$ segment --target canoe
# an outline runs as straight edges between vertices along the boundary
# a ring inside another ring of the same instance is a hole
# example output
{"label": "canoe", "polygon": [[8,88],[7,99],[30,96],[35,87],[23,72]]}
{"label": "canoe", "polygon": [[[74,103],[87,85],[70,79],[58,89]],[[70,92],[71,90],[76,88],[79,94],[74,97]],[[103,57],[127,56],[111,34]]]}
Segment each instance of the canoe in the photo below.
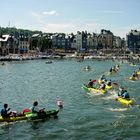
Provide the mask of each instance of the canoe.
{"label": "canoe", "polygon": [[139,79],[136,77],[132,77],[132,76],[128,79],[135,81]]}
{"label": "canoe", "polygon": [[120,102],[121,104],[128,105],[133,105],[134,103],[135,102],[131,99],[128,100],[120,97],[119,96],[116,100]]}
{"label": "canoe", "polygon": [[55,110],[50,110],[46,111],[46,115],[45,112],[43,115],[42,112],[39,116],[37,113],[33,113],[29,112],[25,114],[20,114],[10,117],[6,118],[2,118],[2,116],[0,116],[0,122],[12,122],[24,120],[28,120],[43,119],[47,119],[48,118],[57,116],[57,115],[59,111],[58,109],[53,109]]}
{"label": "canoe", "polygon": [[103,90],[94,88],[88,88],[88,87],[84,85],[82,88],[86,91],[89,92],[93,93],[97,92],[95,93],[100,93],[104,94],[108,91],[107,90]]}

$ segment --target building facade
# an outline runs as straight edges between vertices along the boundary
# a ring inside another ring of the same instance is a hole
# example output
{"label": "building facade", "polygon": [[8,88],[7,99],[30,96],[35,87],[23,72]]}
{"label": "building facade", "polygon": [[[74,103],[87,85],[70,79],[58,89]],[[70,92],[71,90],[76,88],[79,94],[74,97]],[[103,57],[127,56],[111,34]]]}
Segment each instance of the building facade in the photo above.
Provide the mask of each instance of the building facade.
{"label": "building facade", "polygon": [[140,31],[135,30],[131,30],[127,35],[126,37],[127,41],[127,45],[128,49],[134,53],[139,53],[140,51]]}

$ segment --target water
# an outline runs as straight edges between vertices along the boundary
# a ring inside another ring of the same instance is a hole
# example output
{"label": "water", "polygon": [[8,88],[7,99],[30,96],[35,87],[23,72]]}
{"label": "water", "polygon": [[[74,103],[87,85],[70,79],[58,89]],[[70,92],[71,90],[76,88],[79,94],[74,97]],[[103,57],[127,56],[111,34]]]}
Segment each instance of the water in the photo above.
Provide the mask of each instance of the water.
{"label": "water", "polygon": [[[2,107],[4,103],[8,103],[12,110],[22,111],[25,108],[31,107],[34,100],[38,100],[40,107],[44,107],[48,109],[57,108],[56,101],[58,98],[64,100],[64,108],[59,113],[58,119],[51,119],[45,122],[28,122],[24,121],[7,124],[3,123],[0,124],[0,139],[9,140],[44,140],[48,139],[55,140],[86,140],[95,140],[118,139],[120,140],[125,139],[134,140],[138,140],[140,136],[139,131],[140,133],[140,114],[140,110],[138,105],[133,107],[127,108],[115,101],[116,94],[116,90],[111,93],[104,96],[92,96],[88,94],[81,88],[82,84],[87,83],[91,79],[95,79],[99,78],[102,74],[106,74],[110,67],[115,65],[119,63],[119,61],[105,61],[87,60],[83,62],[78,62],[74,60],[56,60],[51,64],[45,64],[45,60],[26,61],[16,62],[7,62],[5,66],[0,66],[0,106]],[[137,104],[140,104],[140,93],[139,95],[140,87],[140,81],[132,82],[128,80],[128,78],[134,70],[139,67],[130,67],[127,63],[123,63],[120,67],[120,73],[112,76],[107,77],[120,85],[125,86],[129,92],[131,97],[132,97],[136,100]],[[92,69],[91,71],[84,71],[83,68],[88,65],[90,65]]]}

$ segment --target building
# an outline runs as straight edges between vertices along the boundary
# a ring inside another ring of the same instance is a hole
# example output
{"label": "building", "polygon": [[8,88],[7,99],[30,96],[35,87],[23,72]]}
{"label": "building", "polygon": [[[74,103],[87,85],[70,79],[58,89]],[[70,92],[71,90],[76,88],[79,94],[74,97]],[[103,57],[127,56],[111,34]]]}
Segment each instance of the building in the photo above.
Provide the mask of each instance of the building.
{"label": "building", "polygon": [[13,37],[15,36],[5,35],[1,35],[0,40],[0,55],[8,55],[10,53],[16,53],[18,50],[18,42],[16,38]]}
{"label": "building", "polygon": [[25,34],[20,34],[18,41],[18,47],[20,52],[19,53],[23,54],[24,53],[28,53],[30,44],[29,45],[29,40],[28,36],[23,35]]}
{"label": "building", "polygon": [[140,31],[135,30],[131,30],[126,36],[127,41],[127,45],[128,49],[134,53],[139,53],[140,51]]}

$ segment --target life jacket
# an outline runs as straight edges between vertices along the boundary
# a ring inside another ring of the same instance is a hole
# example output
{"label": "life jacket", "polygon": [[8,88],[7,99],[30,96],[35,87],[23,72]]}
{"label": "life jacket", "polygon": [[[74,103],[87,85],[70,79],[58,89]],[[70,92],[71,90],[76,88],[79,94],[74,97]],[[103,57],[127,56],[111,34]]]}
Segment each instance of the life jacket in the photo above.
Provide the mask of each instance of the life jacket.
{"label": "life jacket", "polygon": [[8,117],[7,110],[6,109],[2,109],[1,112],[1,116],[4,118]]}

